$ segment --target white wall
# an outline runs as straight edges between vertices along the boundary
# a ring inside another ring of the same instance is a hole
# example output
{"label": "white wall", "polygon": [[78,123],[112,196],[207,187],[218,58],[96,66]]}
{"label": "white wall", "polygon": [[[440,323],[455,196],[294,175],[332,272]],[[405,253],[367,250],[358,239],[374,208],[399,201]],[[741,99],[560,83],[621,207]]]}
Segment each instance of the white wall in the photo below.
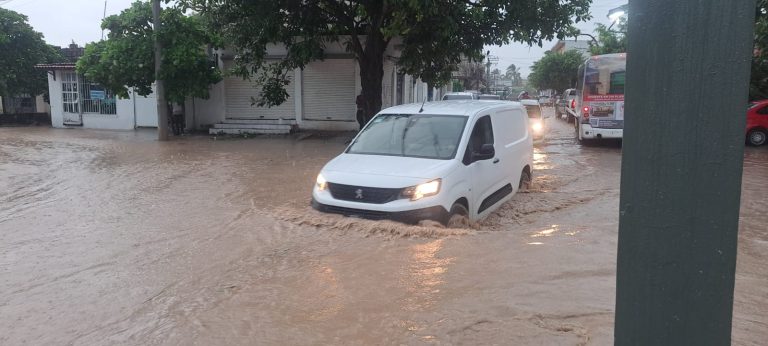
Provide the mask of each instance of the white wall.
{"label": "white wall", "polygon": [[62,96],[61,71],[54,71],[55,74],[49,73],[48,74],[49,97],[51,113],[51,123],[54,128],[66,128],[63,124],[63,111]]}
{"label": "white wall", "polygon": [[153,86],[153,93],[147,96],[142,96],[137,93],[133,89],[129,90],[130,99],[132,108],[131,113],[135,115],[135,127],[158,127],[157,106],[157,100],[154,91],[154,84]]}

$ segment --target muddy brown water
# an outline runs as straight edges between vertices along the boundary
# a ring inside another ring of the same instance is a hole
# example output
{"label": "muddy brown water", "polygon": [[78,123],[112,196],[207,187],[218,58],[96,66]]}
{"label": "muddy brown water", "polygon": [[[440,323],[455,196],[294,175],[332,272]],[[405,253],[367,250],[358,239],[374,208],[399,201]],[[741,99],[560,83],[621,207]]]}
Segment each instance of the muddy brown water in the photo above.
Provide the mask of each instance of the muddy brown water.
{"label": "muddy brown water", "polygon": [[[619,186],[620,148],[616,145],[583,148],[573,142],[570,127],[552,120],[552,130],[544,141],[536,144],[534,181],[531,191],[520,194],[470,231],[376,222],[320,214],[307,207],[314,176],[326,161],[343,150],[345,138],[264,138],[244,140],[213,140],[207,137],[194,137],[158,144],[152,131],[116,132],[22,128],[0,130],[0,345],[126,345],[255,344],[275,345],[448,344],[486,344],[607,345],[612,343]],[[768,148],[746,148],[733,334],[734,345],[759,345],[768,339],[768,215]]]}

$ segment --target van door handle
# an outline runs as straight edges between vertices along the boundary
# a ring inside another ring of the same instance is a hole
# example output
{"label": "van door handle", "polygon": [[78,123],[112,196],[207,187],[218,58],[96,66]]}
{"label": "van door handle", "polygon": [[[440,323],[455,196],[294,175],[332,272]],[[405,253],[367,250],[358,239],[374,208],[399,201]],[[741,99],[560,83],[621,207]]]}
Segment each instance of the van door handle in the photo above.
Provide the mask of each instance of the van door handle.
{"label": "van door handle", "polygon": [[498,163],[500,160],[499,158],[495,158],[493,161],[494,164]]}

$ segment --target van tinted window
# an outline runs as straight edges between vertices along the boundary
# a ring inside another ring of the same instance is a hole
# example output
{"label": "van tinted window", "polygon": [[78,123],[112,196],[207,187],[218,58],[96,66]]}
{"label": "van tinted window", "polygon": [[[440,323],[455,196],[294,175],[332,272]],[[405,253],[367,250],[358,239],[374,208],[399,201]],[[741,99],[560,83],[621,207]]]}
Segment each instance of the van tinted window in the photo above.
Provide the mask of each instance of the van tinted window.
{"label": "van tinted window", "polygon": [[491,118],[488,114],[478,119],[473,128],[464,157],[462,162],[466,165],[471,164],[471,152],[479,152],[483,144],[494,144],[493,125],[492,127]]}

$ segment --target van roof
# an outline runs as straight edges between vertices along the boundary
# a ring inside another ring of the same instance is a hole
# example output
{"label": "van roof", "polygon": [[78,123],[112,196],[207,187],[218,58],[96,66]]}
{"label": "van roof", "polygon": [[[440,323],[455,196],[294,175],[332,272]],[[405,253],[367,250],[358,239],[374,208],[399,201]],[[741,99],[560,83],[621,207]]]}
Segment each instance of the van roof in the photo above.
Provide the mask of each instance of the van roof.
{"label": "van roof", "polygon": [[[422,114],[441,115],[461,115],[470,116],[479,112],[499,108],[517,108],[522,109],[522,105],[518,102],[499,100],[450,100],[446,101],[442,101],[428,102],[424,104],[424,109]],[[381,111],[382,114],[418,114],[421,107],[421,103],[411,103],[387,108]]]}

